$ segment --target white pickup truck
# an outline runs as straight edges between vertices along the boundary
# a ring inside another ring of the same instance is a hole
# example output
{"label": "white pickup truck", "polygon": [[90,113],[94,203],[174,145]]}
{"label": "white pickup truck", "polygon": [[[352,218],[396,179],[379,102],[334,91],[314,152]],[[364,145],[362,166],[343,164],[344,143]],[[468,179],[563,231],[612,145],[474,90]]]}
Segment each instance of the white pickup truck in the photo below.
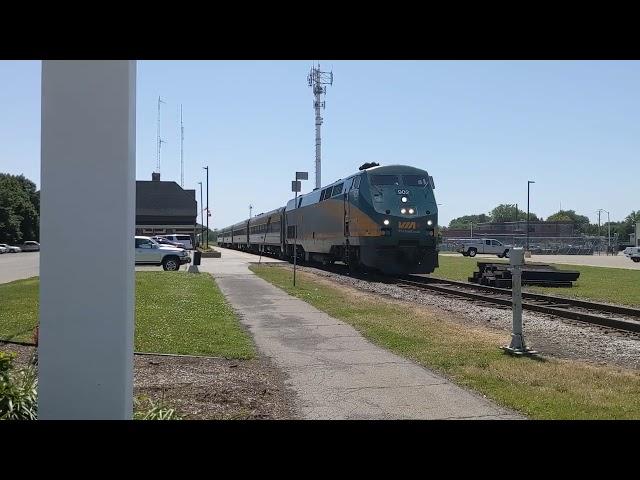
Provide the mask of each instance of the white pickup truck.
{"label": "white pickup truck", "polygon": [[507,245],[494,239],[475,239],[461,240],[456,249],[456,251],[465,256],[473,257],[477,254],[495,254],[500,258],[509,257],[509,251],[512,245]]}
{"label": "white pickup truck", "polygon": [[185,249],[161,245],[149,237],[141,236],[135,236],[135,265],[147,265],[162,266],[164,270],[173,271],[179,270],[180,265],[192,262],[189,254]]}

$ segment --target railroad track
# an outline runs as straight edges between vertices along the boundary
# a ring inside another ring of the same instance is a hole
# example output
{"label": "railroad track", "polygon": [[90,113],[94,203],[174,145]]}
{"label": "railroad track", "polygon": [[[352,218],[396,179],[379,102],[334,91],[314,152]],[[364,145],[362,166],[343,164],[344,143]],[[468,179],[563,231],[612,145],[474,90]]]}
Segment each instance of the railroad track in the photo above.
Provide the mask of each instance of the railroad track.
{"label": "railroad track", "polygon": [[[640,309],[561,297],[523,292],[522,297],[522,305],[523,309],[624,331],[640,333]],[[409,276],[397,279],[394,283],[402,287],[433,291],[454,296],[467,298],[498,305],[512,306],[511,290],[474,284],[470,283],[415,276]]]}
{"label": "railroad track", "polygon": [[[592,302],[577,299],[522,292],[522,306],[524,310],[532,311],[602,327],[617,330],[627,335],[631,332],[635,334],[640,333],[640,309]],[[440,293],[506,307],[511,307],[512,303],[511,294],[511,289],[507,289],[480,285],[472,283],[412,275],[399,278],[384,276],[373,273],[367,274],[358,274],[353,277],[367,281],[373,281],[394,284],[401,287],[433,291]],[[322,266],[306,264],[305,266],[345,276],[348,272],[347,266],[340,264]]]}

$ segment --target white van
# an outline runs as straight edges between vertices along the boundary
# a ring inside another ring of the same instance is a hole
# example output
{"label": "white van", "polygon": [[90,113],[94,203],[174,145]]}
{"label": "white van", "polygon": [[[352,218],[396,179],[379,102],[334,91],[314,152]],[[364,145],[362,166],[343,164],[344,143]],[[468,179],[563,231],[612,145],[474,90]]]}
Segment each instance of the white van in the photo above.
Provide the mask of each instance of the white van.
{"label": "white van", "polygon": [[193,250],[193,245],[191,236],[186,234],[166,234],[161,236],[169,240],[183,244],[187,250]]}

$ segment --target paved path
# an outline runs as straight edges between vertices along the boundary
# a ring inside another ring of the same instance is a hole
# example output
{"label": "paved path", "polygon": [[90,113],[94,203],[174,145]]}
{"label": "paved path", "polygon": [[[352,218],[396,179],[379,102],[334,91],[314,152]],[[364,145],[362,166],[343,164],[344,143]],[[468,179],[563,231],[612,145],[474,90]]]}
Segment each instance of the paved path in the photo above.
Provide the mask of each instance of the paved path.
{"label": "paved path", "polygon": [[222,259],[203,259],[201,270],[214,274],[221,289],[240,316],[242,321],[250,330],[259,349],[273,360],[289,377],[288,384],[297,393],[302,417],[310,419],[503,419],[519,417],[502,409],[486,399],[456,386],[442,377],[368,342],[355,329],[264,281],[248,270],[248,262],[257,261],[255,256],[220,248]]}

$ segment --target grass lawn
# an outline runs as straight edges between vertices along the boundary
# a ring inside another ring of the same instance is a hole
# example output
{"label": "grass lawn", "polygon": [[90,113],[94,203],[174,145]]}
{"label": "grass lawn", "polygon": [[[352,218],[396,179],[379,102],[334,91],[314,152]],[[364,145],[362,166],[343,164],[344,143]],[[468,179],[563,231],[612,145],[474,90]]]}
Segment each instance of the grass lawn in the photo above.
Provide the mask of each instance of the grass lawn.
{"label": "grass lawn", "polygon": [[[640,271],[627,269],[586,266],[573,265],[551,264],[560,269],[575,270],[580,272],[579,280],[570,288],[554,287],[542,287],[528,286],[524,290],[558,296],[581,298],[601,302],[635,306],[640,306]],[[435,277],[461,281],[466,281],[477,268],[477,261],[493,261],[495,260],[473,258],[458,256],[448,256],[439,255],[439,261],[440,267],[431,275]],[[507,263],[497,259],[499,263]]]}
{"label": "grass lawn", "polygon": [[480,328],[472,328],[453,322],[426,309],[411,306],[405,302],[386,299],[340,285],[333,285],[305,272],[299,272],[295,289],[292,285],[292,271],[288,268],[256,265],[249,267],[264,279],[335,317],[352,325],[371,341],[395,353],[443,373],[460,385],[472,388],[501,404],[537,419],[640,419],[640,373],[632,370],[589,365],[581,362],[550,359],[543,361],[526,358],[514,358],[503,353],[499,348],[510,341],[509,335]]}
{"label": "grass lawn", "polygon": [[[255,348],[250,337],[241,327],[235,314],[208,273],[160,272],[136,272],[136,312],[135,351],[214,356],[243,359],[254,358]],[[0,339],[32,342],[32,333],[38,319],[38,293],[39,279],[37,277],[0,285]]]}

